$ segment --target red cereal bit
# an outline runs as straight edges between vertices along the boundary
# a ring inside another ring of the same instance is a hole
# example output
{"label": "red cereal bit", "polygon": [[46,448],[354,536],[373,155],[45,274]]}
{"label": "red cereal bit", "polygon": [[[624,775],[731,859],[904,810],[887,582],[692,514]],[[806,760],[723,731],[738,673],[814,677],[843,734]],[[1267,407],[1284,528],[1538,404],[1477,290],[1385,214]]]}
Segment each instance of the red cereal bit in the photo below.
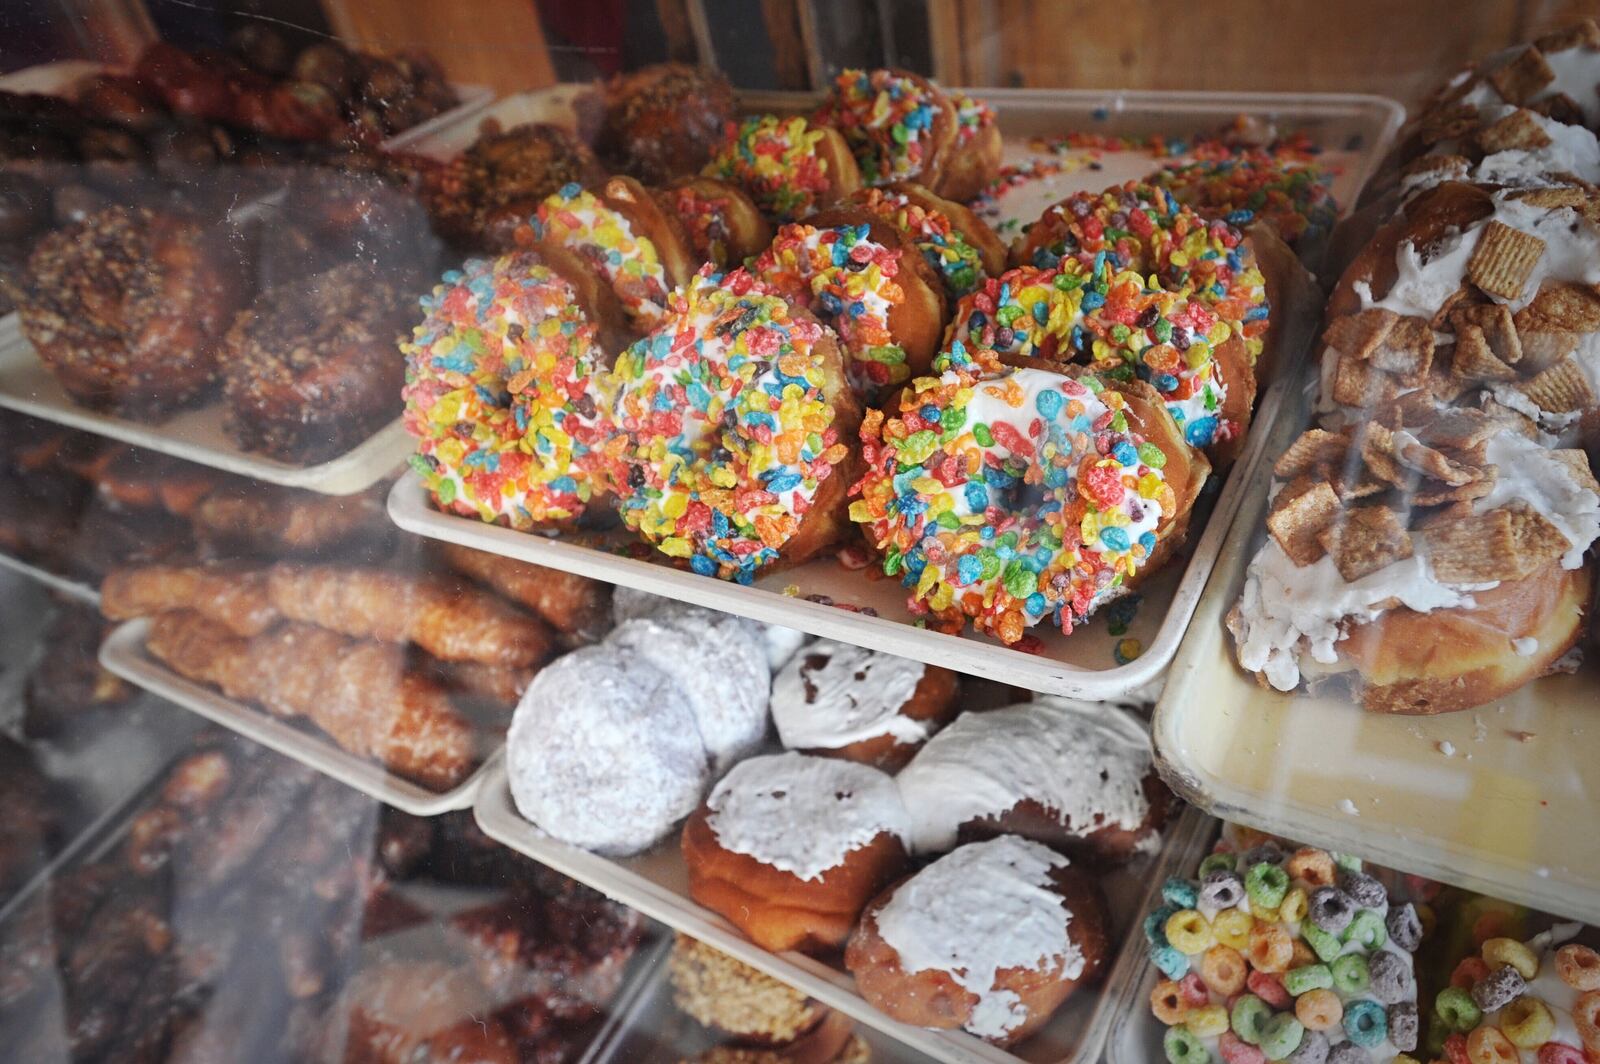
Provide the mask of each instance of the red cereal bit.
{"label": "red cereal bit", "polygon": [[1099,241],[1103,238],[1104,230],[1103,223],[1091,214],[1081,220],[1082,231],[1086,241]]}
{"label": "red cereal bit", "polygon": [[1097,507],[1102,510],[1108,510],[1122,500],[1125,492],[1118,469],[1112,467],[1099,465],[1094,458],[1087,458],[1080,469],[1079,482],[1080,492]]}
{"label": "red cereal bit", "polygon": [[1450,977],[1450,986],[1470,990],[1477,982],[1489,974],[1488,965],[1478,956],[1469,956],[1460,961],[1453,971]]}
{"label": "red cereal bit", "polygon": [[1209,993],[1203,981],[1197,972],[1189,972],[1179,983],[1179,989],[1186,1004],[1191,1007],[1204,1007],[1209,1001]]}
{"label": "red cereal bit", "polygon": [[990,427],[995,442],[1017,456],[1026,458],[1034,455],[1035,451],[1033,446],[1010,422],[996,421]]}
{"label": "red cereal bit", "polygon": [[1128,229],[1142,239],[1146,239],[1154,232],[1155,223],[1146,210],[1136,209],[1130,211],[1128,215]]}
{"label": "red cereal bit", "polygon": [[711,509],[704,502],[694,501],[689,504],[680,523],[680,529],[684,531],[701,532],[708,531],[711,526]]}
{"label": "red cereal bit", "polygon": [[1581,1049],[1572,1046],[1550,1042],[1540,1047],[1536,1056],[1536,1064],[1589,1064],[1589,1059]]}
{"label": "red cereal bit", "polygon": [[1465,1035],[1458,1033],[1453,1033],[1444,1042],[1443,1049],[1449,1064],[1472,1064],[1467,1048],[1467,1041]]}
{"label": "red cereal bit", "polygon": [[1261,971],[1251,971],[1247,979],[1247,989],[1276,1009],[1285,1009],[1291,1006],[1293,999],[1283,985],[1279,976]]}
{"label": "red cereal bit", "polygon": [[1230,1030],[1220,1036],[1218,1048],[1225,1064],[1267,1064],[1266,1054],[1259,1048],[1246,1043]]}
{"label": "red cereal bit", "polygon": [[1475,944],[1481,947],[1483,943],[1493,938],[1503,937],[1520,938],[1520,936],[1513,933],[1514,917],[1510,913],[1500,910],[1489,910],[1480,915],[1473,925],[1472,933]]}

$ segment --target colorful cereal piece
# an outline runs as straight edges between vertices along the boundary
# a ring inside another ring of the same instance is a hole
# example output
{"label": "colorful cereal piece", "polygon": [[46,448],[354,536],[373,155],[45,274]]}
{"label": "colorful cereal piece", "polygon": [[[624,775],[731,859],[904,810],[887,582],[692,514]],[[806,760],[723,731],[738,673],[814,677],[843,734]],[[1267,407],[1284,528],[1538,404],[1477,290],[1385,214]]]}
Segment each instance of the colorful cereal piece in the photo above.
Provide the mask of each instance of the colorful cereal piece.
{"label": "colorful cereal piece", "polygon": [[1290,1013],[1278,1013],[1270,1018],[1262,1029],[1260,1041],[1260,1048],[1269,1061],[1282,1061],[1288,1058],[1299,1046],[1306,1032],[1305,1027]]}
{"label": "colorful cereal piece", "polygon": [[1358,954],[1348,954],[1336,958],[1330,965],[1334,988],[1346,996],[1364,992],[1370,984],[1370,974],[1366,959]]}
{"label": "colorful cereal piece", "polygon": [[1343,948],[1342,944],[1337,936],[1324,931],[1314,924],[1303,924],[1300,929],[1303,938],[1323,962],[1330,963],[1341,955]]}
{"label": "colorful cereal piece", "polygon": [[1483,1012],[1493,1012],[1507,1005],[1527,991],[1527,982],[1518,970],[1507,963],[1493,970],[1478,980],[1471,988],[1472,999]]}
{"label": "colorful cereal piece", "polygon": [[1190,1010],[1185,1023],[1193,1033],[1202,1038],[1217,1037],[1229,1029],[1229,1016],[1226,1007],[1220,1004],[1210,1004]]}
{"label": "colorful cereal piece", "polygon": [[1209,1052],[1200,1038],[1182,1024],[1168,1028],[1163,1037],[1163,1050],[1169,1064],[1206,1064],[1210,1057]]}
{"label": "colorful cereal piece", "polygon": [[1356,942],[1364,949],[1370,952],[1378,949],[1387,941],[1387,934],[1382,917],[1376,912],[1370,909],[1363,909],[1356,914],[1340,937],[1343,942]]}
{"label": "colorful cereal piece", "polygon": [[1202,859],[1198,871],[1198,875],[1202,881],[1215,872],[1227,872],[1234,875],[1235,856],[1225,853],[1212,853]]}
{"label": "colorful cereal piece", "polygon": [[1374,1064],[1372,1056],[1365,1048],[1350,1041],[1345,1041],[1332,1046],[1327,1059],[1328,1064]]}
{"label": "colorful cereal piece", "polygon": [[1211,991],[1225,999],[1245,988],[1249,968],[1238,951],[1226,945],[1218,944],[1209,948],[1201,958],[1200,976]]}
{"label": "colorful cereal piece", "polygon": [[1309,901],[1306,891],[1300,887],[1294,887],[1285,894],[1283,902],[1279,905],[1279,915],[1282,922],[1297,924],[1307,918]]}
{"label": "colorful cereal piece", "polygon": [[1419,1015],[1417,1005],[1413,1000],[1389,1004],[1387,1011],[1387,1016],[1389,1039],[1399,1050],[1408,1051],[1418,1048],[1420,1030]]}
{"label": "colorful cereal piece", "polygon": [[1177,911],[1168,921],[1164,929],[1169,942],[1176,948],[1189,955],[1197,954],[1206,950],[1214,941],[1214,937],[1204,915],[1194,909]]}
{"label": "colorful cereal piece", "polygon": [[1252,1045],[1258,1045],[1266,1025],[1274,1013],[1268,1004],[1254,994],[1246,993],[1237,997],[1233,1003],[1230,1012],[1230,1026],[1233,1033],[1246,1042]]}
{"label": "colorful cereal piece", "polygon": [[1342,1022],[1343,1028],[1349,1040],[1364,1048],[1374,1048],[1387,1038],[1387,1013],[1381,1005],[1373,1001],[1362,999],[1351,1002],[1346,1006]]}
{"label": "colorful cereal piece", "polygon": [[1517,970],[1525,980],[1532,980],[1538,975],[1539,963],[1537,955],[1523,943],[1512,938],[1499,937],[1486,940],[1482,948],[1482,957],[1491,970],[1504,965],[1509,965]]}
{"label": "colorful cereal piece", "polygon": [[1600,990],[1592,990],[1581,993],[1573,1006],[1572,1013],[1574,1023],[1585,1050],[1600,1056]]}
{"label": "colorful cereal piece", "polygon": [[1537,1064],[1590,1064],[1590,1060],[1580,1048],[1558,1043],[1548,1043],[1538,1049],[1535,1060]]}
{"label": "colorful cereal piece", "polygon": [[1600,990],[1600,954],[1589,947],[1577,944],[1567,944],[1556,951],[1554,962],[1559,977],[1568,986],[1581,991]]}
{"label": "colorful cereal piece", "polygon": [[1409,902],[1401,906],[1389,909],[1386,919],[1386,927],[1390,938],[1395,944],[1408,953],[1415,953],[1420,946],[1423,936],[1423,926],[1414,906]]}
{"label": "colorful cereal piece", "polygon": [[1205,874],[1201,883],[1199,895],[1208,907],[1215,909],[1230,909],[1238,906],[1245,897],[1244,883],[1236,873],[1231,870],[1217,870]]}
{"label": "colorful cereal piece", "polygon": [[1289,875],[1280,867],[1267,862],[1260,862],[1250,867],[1245,879],[1245,887],[1253,909],[1262,908],[1278,908],[1287,892],[1289,885]]}
{"label": "colorful cereal piece", "polygon": [[1293,968],[1284,975],[1284,985],[1290,994],[1297,997],[1311,990],[1331,988],[1334,984],[1332,972],[1327,964],[1318,964]]}
{"label": "colorful cereal piece", "polygon": [[1151,945],[1149,955],[1152,962],[1168,979],[1180,979],[1189,972],[1190,965],[1188,958],[1184,952],[1170,945],[1164,946]]}
{"label": "colorful cereal piece", "polygon": [[1367,963],[1371,994],[1378,1000],[1386,1004],[1398,1003],[1413,992],[1413,984],[1410,968],[1400,956],[1390,951],[1379,951],[1371,956]]}
{"label": "colorful cereal piece", "polygon": [[1486,977],[1489,972],[1488,967],[1479,956],[1469,956],[1461,960],[1453,970],[1449,980],[1449,986],[1470,990],[1480,980]]}
{"label": "colorful cereal piece", "polygon": [[1222,1034],[1219,1039],[1218,1050],[1225,1064],[1265,1064],[1267,1057],[1259,1048],[1230,1031]]}
{"label": "colorful cereal piece", "polygon": [[1457,987],[1450,987],[1440,992],[1436,999],[1435,1010],[1439,1016],[1450,1029],[1459,1032],[1466,1032],[1476,1027],[1482,1017],[1482,1012],[1474,1002],[1467,990]]}
{"label": "colorful cereal piece", "polygon": [[1332,1029],[1341,1023],[1343,1015],[1343,1004],[1338,995],[1329,989],[1313,989],[1300,995],[1295,1002],[1295,1016],[1307,1029],[1319,1031]]}
{"label": "colorful cereal piece", "polygon": [[1159,1021],[1168,1026],[1172,1026],[1183,1023],[1190,1007],[1187,1002],[1178,983],[1170,978],[1157,983],[1150,993],[1150,1005],[1153,1013]]}
{"label": "colorful cereal piece", "polygon": [[1287,930],[1280,925],[1258,922],[1251,930],[1247,956],[1252,966],[1259,971],[1271,973],[1284,972],[1289,966],[1293,956],[1292,941]]}
{"label": "colorful cereal piece", "polygon": [[1326,1036],[1320,1032],[1304,1028],[1300,1045],[1285,1058],[1288,1064],[1326,1064],[1330,1050],[1330,1045]]}
{"label": "colorful cereal piece", "polygon": [[1380,909],[1386,906],[1388,899],[1386,890],[1378,880],[1359,871],[1345,870],[1338,877],[1340,887],[1359,907],[1369,909]]}
{"label": "colorful cereal piece", "polygon": [[1521,1057],[1512,1041],[1501,1030],[1485,1025],[1467,1035],[1466,1048],[1469,1064],[1520,1064]]}
{"label": "colorful cereal piece", "polygon": [[1168,905],[1162,905],[1147,915],[1143,923],[1143,929],[1146,939],[1150,944],[1158,947],[1169,945],[1164,929],[1165,923],[1180,907]]}
{"label": "colorful cereal piece", "polygon": [[1242,952],[1248,948],[1250,932],[1256,922],[1251,914],[1239,909],[1229,909],[1217,913],[1212,922],[1212,929],[1217,941],[1234,949]]}
{"label": "colorful cereal piece", "polygon": [[1500,1013],[1499,1022],[1500,1028],[1513,1045],[1525,1049],[1532,1049],[1553,1038],[1556,1029],[1554,1018],[1547,1004],[1534,995],[1525,994],[1506,1005]]}
{"label": "colorful cereal piece", "polygon": [[1342,933],[1354,918],[1356,907],[1352,899],[1337,887],[1324,886],[1315,889],[1308,897],[1308,911],[1311,921],[1319,930],[1335,935]]}
{"label": "colorful cereal piece", "polygon": [[1194,909],[1197,903],[1197,891],[1195,885],[1190,881],[1175,877],[1167,879],[1162,888],[1162,896],[1165,903],[1177,909]]}
{"label": "colorful cereal piece", "polygon": [[1324,850],[1312,848],[1301,848],[1291,855],[1286,864],[1286,869],[1294,880],[1305,882],[1313,887],[1333,885],[1335,878],[1335,867],[1332,857]]}
{"label": "colorful cereal piece", "polygon": [[1284,1009],[1292,1006],[1292,999],[1279,975],[1257,971],[1252,971],[1247,975],[1246,984],[1250,991],[1260,997],[1275,1009]]}

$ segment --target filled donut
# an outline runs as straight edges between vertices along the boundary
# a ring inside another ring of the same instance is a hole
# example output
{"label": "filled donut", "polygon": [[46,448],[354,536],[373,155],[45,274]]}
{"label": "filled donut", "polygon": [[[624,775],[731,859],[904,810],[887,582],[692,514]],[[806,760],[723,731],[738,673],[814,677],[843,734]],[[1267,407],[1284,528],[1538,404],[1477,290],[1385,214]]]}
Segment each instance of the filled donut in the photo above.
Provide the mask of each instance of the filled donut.
{"label": "filled donut", "polygon": [[846,950],[845,961],[862,996],[890,1017],[915,1026],[963,1030],[1001,1046],[1014,1045],[1040,1029],[1075,990],[1098,975],[1111,951],[1104,901],[1095,882],[1051,849],[1012,835],[961,847],[884,892],[867,908]]}
{"label": "filled donut", "polygon": [[654,193],[663,209],[676,219],[696,264],[710,263],[720,270],[736,267],[765,248],[772,240],[772,228],[748,195],[738,185],[713,177],[691,177],[680,179]]}
{"label": "filled donut", "polygon": [[841,134],[830,126],[810,124],[803,116],[781,117],[771,114],[752,116],[735,126],[730,125],[727,138],[712,156],[703,173],[737,184],[748,194],[762,212],[782,223],[798,220],[848,197],[861,186],[861,175],[855,159]]}
{"label": "filled donut", "polygon": [[951,304],[976,289],[986,277],[999,275],[1005,269],[1006,251],[1003,243],[981,219],[965,206],[934,195],[921,186],[909,182],[862,190],[850,198],[850,204],[891,224],[918,249],[943,282],[944,291]]}
{"label": "filled donut", "polygon": [[952,93],[950,99],[956,115],[956,137],[936,188],[939,195],[961,202],[971,201],[984,192],[999,174],[1002,160],[1003,144],[994,110],[981,100],[961,93]]}
{"label": "filled donut", "polygon": [[915,853],[943,853],[957,844],[1006,833],[1021,835],[1092,864],[1124,861],[1159,837],[1172,799],[1155,771],[1151,745],[1145,724],[1120,707],[1051,699],[994,710],[966,713],[923,746],[896,778],[912,816],[912,845]]}
{"label": "filled donut", "polygon": [[795,1059],[792,1052],[820,1033],[835,1013],[826,1006],[774,978],[682,933],[676,936],[667,962],[675,1006],[695,1021],[734,1040],[738,1045],[776,1050],[773,1059]]}
{"label": "filled donut", "polygon": [[839,210],[820,215],[811,223],[795,223],[780,227],[771,246],[749,264],[750,271],[777,291],[808,309],[837,332],[847,359],[850,379],[859,393],[868,398],[925,371],[937,350],[944,322],[945,305],[942,284],[920,253],[891,226],[858,210]]}
{"label": "filled donut", "polygon": [[832,336],[817,320],[742,270],[723,276],[705,270],[672,296],[662,325],[619,356],[611,379],[615,388],[614,423],[624,442],[627,469],[615,486],[622,520],[665,554],[685,561],[695,572],[746,582],[781,558],[797,564],[838,541],[847,527],[846,497],[854,466],[851,443],[862,415],[845,377],[844,361]]}
{"label": "filled donut", "polygon": [[615,447],[603,389],[605,358],[581,290],[529,252],[519,252],[493,260],[469,260],[420,301],[426,317],[401,349],[406,358],[405,426],[418,443],[411,462],[439,509],[525,530],[573,524],[609,490],[607,446]]}
{"label": "filled donut", "polygon": [[816,113],[814,122],[839,130],[857,160],[863,180],[870,186],[908,180],[936,189],[957,136],[957,113],[949,98],[928,79],[903,69],[846,69],[836,77],[830,93]]}
{"label": "filled donut", "polygon": [[814,952],[843,946],[863,908],[881,888],[905,869],[906,812],[891,777],[868,766],[842,760],[787,753],[745,760],[727,774],[685,825],[682,842],[691,898],[727,918],[758,945],[774,952],[793,949]]}
{"label": "filled donut", "polygon": [[871,411],[861,427],[866,472],[856,486],[850,513],[883,556],[883,570],[911,589],[909,608],[956,632],[967,623],[1010,644],[1046,617],[1067,634],[1104,603],[1117,596],[1148,561],[1166,555],[1161,540],[1179,541],[1209,468],[1204,458],[1185,444],[1157,398],[1145,386],[1106,380],[1090,372],[1007,367],[980,351],[980,362],[958,340],[944,356],[950,367],[939,376],[916,379],[885,411]]}

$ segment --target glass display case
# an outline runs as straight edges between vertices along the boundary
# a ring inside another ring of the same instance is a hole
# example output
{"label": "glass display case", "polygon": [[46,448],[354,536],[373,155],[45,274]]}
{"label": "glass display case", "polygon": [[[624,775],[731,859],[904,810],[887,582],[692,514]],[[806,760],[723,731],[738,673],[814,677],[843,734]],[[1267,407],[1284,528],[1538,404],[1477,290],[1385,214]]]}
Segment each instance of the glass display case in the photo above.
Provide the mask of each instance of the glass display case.
{"label": "glass display case", "polygon": [[21,1061],[859,1064],[869,1061],[1389,1064],[1600,1061],[1600,874],[1593,611],[1600,488],[1600,31],[1577,5],[1417,3],[1362,12],[1243,3],[1224,20],[1164,2],[1130,10],[952,0],[855,2],[260,0],[246,6],[34,2],[0,13],[0,798],[0,1056]]}

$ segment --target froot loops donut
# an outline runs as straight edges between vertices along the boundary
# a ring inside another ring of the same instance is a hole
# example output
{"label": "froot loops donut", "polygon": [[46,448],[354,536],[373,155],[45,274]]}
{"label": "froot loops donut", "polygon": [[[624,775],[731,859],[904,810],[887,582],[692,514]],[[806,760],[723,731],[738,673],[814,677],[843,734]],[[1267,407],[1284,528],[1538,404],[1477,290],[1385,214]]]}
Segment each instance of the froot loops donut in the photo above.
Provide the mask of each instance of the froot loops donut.
{"label": "froot loops donut", "polygon": [[782,222],[800,219],[853,193],[861,184],[860,170],[841,134],[831,127],[811,124],[801,116],[757,115],[729,127],[729,134],[705,168],[704,175],[731,181],[743,187],[762,211]]}
{"label": "froot loops donut", "polygon": [[816,113],[815,122],[838,129],[855,156],[865,183],[876,185],[903,180],[914,180],[936,188],[943,162],[956,138],[956,113],[946,95],[924,77],[897,69],[846,69],[836,77],[832,91]]}
{"label": "froot loops donut", "polygon": [[915,380],[887,411],[870,411],[861,429],[867,469],[850,512],[884,556],[883,569],[912,589],[911,608],[959,626],[962,619],[1010,644],[1019,641],[1027,628],[1047,617],[1068,633],[1119,589],[1155,549],[1162,518],[1175,515],[1178,503],[1162,472],[1170,456],[1131,431],[1125,396],[1092,374],[1073,377],[1036,368],[1013,369],[971,359],[958,342],[949,354],[944,374]]}
{"label": "froot loops donut", "polygon": [[401,349],[407,360],[404,425],[419,442],[410,462],[441,509],[525,530],[573,522],[605,491],[607,459],[602,452],[613,433],[604,412],[603,360],[592,325],[573,286],[530,253],[519,252],[493,260],[475,259],[444,275],[442,283],[420,301],[425,318]]}
{"label": "froot loops donut", "polygon": [[843,508],[848,471],[836,476],[852,455],[846,442],[861,417],[831,334],[817,321],[741,269],[723,276],[706,269],[673,294],[662,325],[618,357],[614,373],[616,426],[626,437],[628,472],[616,487],[623,521],[667,555],[685,560],[695,572],[746,582],[781,557],[798,562],[836,541],[845,526]]}

